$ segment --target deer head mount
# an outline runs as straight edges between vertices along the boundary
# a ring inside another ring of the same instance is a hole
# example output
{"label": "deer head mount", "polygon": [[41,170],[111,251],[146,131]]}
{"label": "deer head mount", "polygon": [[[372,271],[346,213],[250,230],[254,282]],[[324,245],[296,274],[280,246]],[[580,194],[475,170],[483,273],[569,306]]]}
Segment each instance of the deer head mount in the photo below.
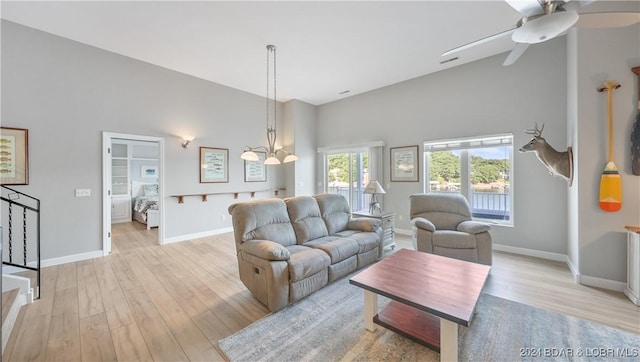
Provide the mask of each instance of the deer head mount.
{"label": "deer head mount", "polygon": [[567,151],[561,152],[556,151],[552,146],[550,146],[542,136],[542,132],[544,128],[544,123],[540,129],[536,123],[534,129],[525,130],[524,133],[533,135],[532,140],[519,149],[520,152],[534,152],[539,160],[544,164],[552,175],[559,175],[568,181],[569,186],[571,186],[573,177],[573,158],[571,146],[567,148]]}

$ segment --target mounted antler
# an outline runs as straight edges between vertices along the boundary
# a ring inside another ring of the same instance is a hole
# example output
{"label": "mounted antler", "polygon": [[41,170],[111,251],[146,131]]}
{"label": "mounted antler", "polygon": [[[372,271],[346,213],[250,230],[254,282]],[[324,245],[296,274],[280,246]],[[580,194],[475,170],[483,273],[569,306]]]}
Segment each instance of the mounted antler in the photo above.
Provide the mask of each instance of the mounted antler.
{"label": "mounted antler", "polygon": [[543,122],[542,128],[539,129],[536,121],[535,125],[535,129],[529,129],[524,131],[525,134],[530,134],[535,136],[533,137],[541,137],[542,132],[544,128],[544,124]]}
{"label": "mounted antler", "polygon": [[524,133],[533,135],[533,137],[529,143],[520,148],[520,152],[525,152],[534,151],[537,157],[548,169],[552,175],[559,175],[566,179],[571,187],[573,175],[573,165],[572,150],[569,146],[565,152],[558,152],[553,147],[546,143],[546,140],[541,136],[544,128],[544,123],[541,129],[535,123],[535,129],[524,130]]}

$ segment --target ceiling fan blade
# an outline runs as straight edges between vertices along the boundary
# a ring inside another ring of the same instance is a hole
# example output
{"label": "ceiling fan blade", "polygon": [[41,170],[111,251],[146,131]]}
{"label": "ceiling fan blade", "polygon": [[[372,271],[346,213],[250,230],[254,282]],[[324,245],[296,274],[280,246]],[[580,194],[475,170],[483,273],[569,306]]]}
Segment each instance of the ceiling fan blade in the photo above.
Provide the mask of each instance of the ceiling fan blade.
{"label": "ceiling fan blade", "polygon": [[499,38],[510,34],[518,28],[516,27],[497,33],[475,41],[453,48],[444,52],[441,56],[445,56],[462,51],[467,49]]}
{"label": "ceiling fan blade", "polygon": [[563,5],[561,6],[567,11],[576,11],[581,8],[586,6],[596,1],[597,0],[573,0],[569,1]]}
{"label": "ceiling fan blade", "polygon": [[517,43],[516,45],[505,60],[503,64],[503,66],[507,66],[511,65],[526,51],[530,44],[524,43]]}
{"label": "ceiling fan blade", "polygon": [[629,26],[640,22],[640,13],[634,12],[613,12],[609,13],[587,13],[581,14],[576,26],[582,28],[616,28]]}
{"label": "ceiling fan blade", "polygon": [[538,0],[505,0],[510,6],[520,13],[527,17],[531,17],[531,16],[543,14],[544,10]]}

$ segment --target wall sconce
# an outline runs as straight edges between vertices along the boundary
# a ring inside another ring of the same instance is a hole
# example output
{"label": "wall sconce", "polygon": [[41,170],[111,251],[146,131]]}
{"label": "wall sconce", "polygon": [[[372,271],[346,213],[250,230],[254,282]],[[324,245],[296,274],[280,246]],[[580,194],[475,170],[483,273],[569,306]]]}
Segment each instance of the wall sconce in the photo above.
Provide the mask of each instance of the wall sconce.
{"label": "wall sconce", "polygon": [[187,136],[183,137],[182,147],[186,149],[189,146],[190,142],[195,138],[192,136]]}

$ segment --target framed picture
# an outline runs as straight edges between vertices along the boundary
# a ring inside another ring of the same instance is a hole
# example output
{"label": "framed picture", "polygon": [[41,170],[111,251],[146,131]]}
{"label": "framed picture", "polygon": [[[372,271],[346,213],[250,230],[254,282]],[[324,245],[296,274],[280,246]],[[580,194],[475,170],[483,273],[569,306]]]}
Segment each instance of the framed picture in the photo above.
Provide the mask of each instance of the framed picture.
{"label": "framed picture", "polygon": [[264,162],[266,158],[266,152],[261,152],[257,151],[259,152],[255,152],[259,158],[257,161],[244,161],[244,178],[245,182],[267,182],[266,166]]}
{"label": "framed picture", "polygon": [[141,166],[141,177],[144,178],[157,178],[158,176],[158,167],[156,166],[143,166],[145,165]]}
{"label": "framed picture", "polygon": [[228,150],[229,149],[206,147],[200,147],[200,183],[222,183],[229,182]]}
{"label": "framed picture", "polygon": [[0,127],[0,184],[5,185],[28,185],[28,130],[26,129],[4,127]]}
{"label": "framed picture", "polygon": [[395,147],[390,149],[390,173],[391,171],[390,180],[393,182],[419,182],[419,157],[418,152],[419,146],[413,146]]}

